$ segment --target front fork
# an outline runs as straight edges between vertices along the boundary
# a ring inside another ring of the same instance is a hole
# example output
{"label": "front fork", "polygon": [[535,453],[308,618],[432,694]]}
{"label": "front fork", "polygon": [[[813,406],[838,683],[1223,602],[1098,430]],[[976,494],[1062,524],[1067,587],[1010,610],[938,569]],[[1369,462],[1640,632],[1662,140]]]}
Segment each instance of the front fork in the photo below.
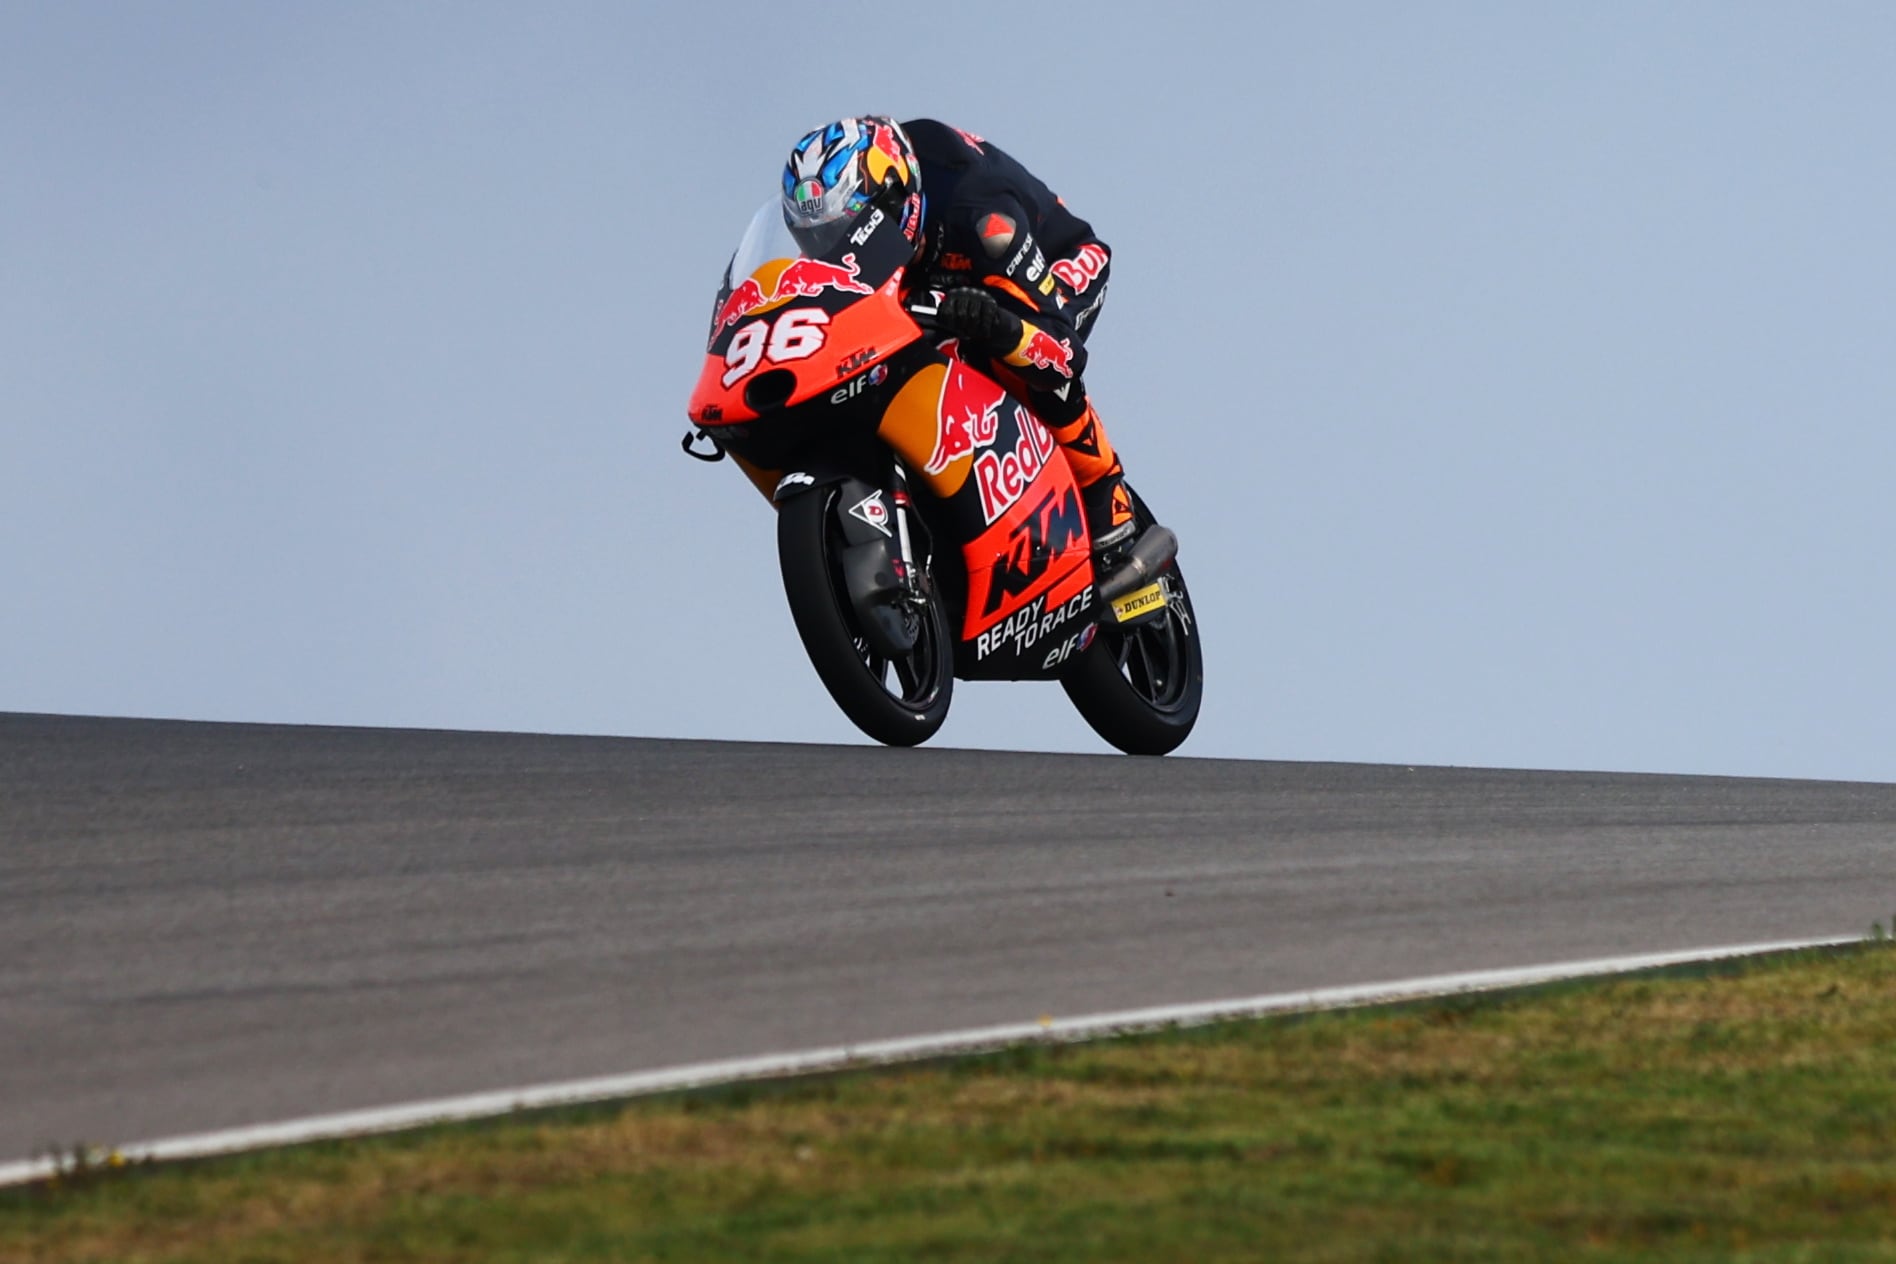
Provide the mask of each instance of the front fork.
{"label": "front fork", "polygon": [[916,565],[909,523],[913,505],[908,489],[907,472],[901,461],[893,462],[893,481],[892,498],[899,555],[899,575],[903,582],[910,603],[919,609],[926,603],[927,597],[922,584],[924,570]]}
{"label": "front fork", "polygon": [[[837,557],[843,587],[864,638],[876,652],[890,658],[904,658],[913,651],[925,618],[928,595],[925,565],[917,565],[910,515],[913,510],[900,464],[894,464],[892,474],[871,482],[847,474],[834,480],[836,512],[835,529],[841,533],[841,550]],[[815,487],[829,487],[814,475],[794,470],[781,481],[776,497],[815,493]]]}

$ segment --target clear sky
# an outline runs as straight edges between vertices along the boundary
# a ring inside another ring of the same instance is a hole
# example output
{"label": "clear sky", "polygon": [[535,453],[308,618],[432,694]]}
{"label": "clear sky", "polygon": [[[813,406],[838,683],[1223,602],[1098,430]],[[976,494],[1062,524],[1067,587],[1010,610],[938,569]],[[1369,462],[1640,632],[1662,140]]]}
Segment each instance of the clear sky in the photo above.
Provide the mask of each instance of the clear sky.
{"label": "clear sky", "polygon": [[[677,451],[717,276],[796,135],[846,112],[936,116],[991,137],[1044,176],[1115,247],[1114,283],[1088,377],[1138,488],[1177,530],[1207,639],[1207,704],[1186,755],[1896,779],[1896,494],[1896,6],[1879,3],[1024,5],[0,3],[0,710],[804,741],[859,741],[805,663],[781,596],[769,510],[732,468],[695,465]],[[962,685],[938,745],[1105,751],[1053,685]]]}

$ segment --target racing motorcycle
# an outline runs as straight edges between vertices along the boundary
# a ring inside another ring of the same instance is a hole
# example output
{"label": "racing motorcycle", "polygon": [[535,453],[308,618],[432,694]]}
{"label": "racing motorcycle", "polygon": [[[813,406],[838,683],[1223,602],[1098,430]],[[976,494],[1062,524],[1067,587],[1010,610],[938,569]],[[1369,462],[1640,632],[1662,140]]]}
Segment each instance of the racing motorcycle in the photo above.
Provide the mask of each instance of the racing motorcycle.
{"label": "racing motorcycle", "polygon": [[[937,733],[947,714],[955,680],[1056,680],[1100,737],[1127,754],[1164,755],[1185,740],[1197,719],[1203,690],[1199,632],[1172,538],[1134,492],[1135,544],[1096,561],[1076,480],[1052,434],[1008,386],[974,367],[932,320],[940,293],[903,294],[919,228],[919,202],[875,202],[812,241],[791,235],[775,197],[758,210],[728,264],[713,310],[705,364],[689,404],[684,452],[710,463],[730,457],[777,509],[777,545],[785,594],[806,653],[837,706],[869,737],[890,745],[917,745]],[[1067,346],[1046,337],[1045,356],[1063,356]]]}

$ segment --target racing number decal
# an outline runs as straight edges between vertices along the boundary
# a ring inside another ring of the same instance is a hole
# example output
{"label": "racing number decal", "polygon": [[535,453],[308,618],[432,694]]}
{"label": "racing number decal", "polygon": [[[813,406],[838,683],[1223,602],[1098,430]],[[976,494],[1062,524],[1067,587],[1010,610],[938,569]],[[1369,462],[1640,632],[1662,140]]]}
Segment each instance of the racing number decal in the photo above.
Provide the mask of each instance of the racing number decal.
{"label": "racing number decal", "polygon": [[831,316],[817,308],[802,308],[786,312],[775,321],[759,319],[739,330],[733,337],[726,354],[727,369],[721,380],[724,387],[728,388],[755,370],[765,358],[774,364],[808,358],[821,349],[826,339],[825,328]]}

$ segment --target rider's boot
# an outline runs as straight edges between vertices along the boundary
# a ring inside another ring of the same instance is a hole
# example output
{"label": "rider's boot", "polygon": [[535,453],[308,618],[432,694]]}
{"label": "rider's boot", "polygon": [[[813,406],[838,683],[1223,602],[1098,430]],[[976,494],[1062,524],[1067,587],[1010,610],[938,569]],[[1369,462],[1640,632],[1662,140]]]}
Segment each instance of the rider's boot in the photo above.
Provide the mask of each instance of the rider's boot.
{"label": "rider's boot", "polygon": [[1089,530],[1096,553],[1110,551],[1129,541],[1133,531],[1131,499],[1124,489],[1123,468],[1083,384],[1077,381],[1067,388],[1069,399],[1050,398],[1041,410],[1080,487]]}
{"label": "rider's boot", "polygon": [[1081,382],[1073,382],[1066,398],[1048,399],[1041,410],[1077,479],[1093,545],[1099,592],[1110,601],[1152,582],[1176,555],[1177,539],[1170,530],[1156,523],[1138,532],[1130,493],[1125,484],[1123,467]]}
{"label": "rider's boot", "polygon": [[1051,401],[1042,414],[1050,417],[1049,429],[1060,445],[1079,485],[1095,555],[1104,562],[1121,553],[1133,542],[1136,529],[1131,498],[1125,485],[1123,466],[1082,383],[1074,382],[1068,392],[1077,402]]}
{"label": "rider's boot", "polygon": [[1122,465],[1116,459],[1111,469],[1090,483],[1081,485],[1081,495],[1095,554],[1102,556],[1116,552],[1132,540],[1135,530],[1132,502],[1125,485]]}

